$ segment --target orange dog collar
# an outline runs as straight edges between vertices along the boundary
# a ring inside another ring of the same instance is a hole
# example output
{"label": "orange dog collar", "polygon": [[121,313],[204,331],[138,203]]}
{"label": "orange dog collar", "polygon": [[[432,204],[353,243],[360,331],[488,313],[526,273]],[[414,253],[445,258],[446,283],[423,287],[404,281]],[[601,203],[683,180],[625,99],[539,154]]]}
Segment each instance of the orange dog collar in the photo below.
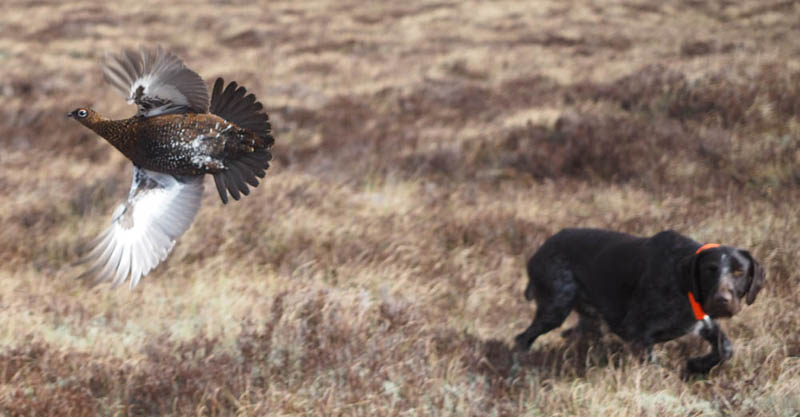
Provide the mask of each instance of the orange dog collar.
{"label": "orange dog collar", "polygon": [[696,254],[698,254],[705,250],[715,248],[720,247],[720,244],[714,243],[706,243],[699,248],[697,249]]}
{"label": "orange dog collar", "polygon": [[[700,304],[695,298],[691,291],[688,294],[689,301],[693,312],[695,317],[698,321],[705,320],[710,317],[705,313]],[[705,250],[719,247],[720,245],[716,243],[707,243],[699,247],[695,253],[698,254]]]}

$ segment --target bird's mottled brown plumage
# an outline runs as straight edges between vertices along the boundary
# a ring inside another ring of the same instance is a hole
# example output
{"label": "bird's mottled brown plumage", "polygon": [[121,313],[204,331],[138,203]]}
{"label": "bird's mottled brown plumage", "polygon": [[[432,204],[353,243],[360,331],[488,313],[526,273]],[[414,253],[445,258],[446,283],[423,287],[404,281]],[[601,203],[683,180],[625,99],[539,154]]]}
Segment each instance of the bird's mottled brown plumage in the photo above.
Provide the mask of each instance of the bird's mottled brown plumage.
{"label": "bird's mottled brown plumage", "polygon": [[[239,161],[244,156],[267,150],[275,142],[269,134],[260,136],[250,130],[242,128],[216,115],[189,113],[169,114],[145,118],[137,116],[121,120],[111,120],[104,118],[92,110],[88,110],[89,116],[77,120],[104,138],[126,156],[138,167],[174,175],[190,175],[215,174],[227,170],[231,162]],[[263,169],[257,172],[263,178]]]}

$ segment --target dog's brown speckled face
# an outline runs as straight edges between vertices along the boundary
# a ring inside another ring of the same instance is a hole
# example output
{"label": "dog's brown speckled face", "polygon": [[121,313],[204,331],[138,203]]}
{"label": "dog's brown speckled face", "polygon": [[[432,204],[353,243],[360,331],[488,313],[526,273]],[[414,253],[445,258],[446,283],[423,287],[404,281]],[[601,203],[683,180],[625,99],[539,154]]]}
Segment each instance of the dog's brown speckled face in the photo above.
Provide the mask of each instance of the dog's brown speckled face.
{"label": "dog's brown speckled face", "polygon": [[760,265],[747,251],[727,246],[722,246],[706,250],[694,255],[692,272],[693,276],[693,292],[701,303],[705,312],[713,318],[730,317],[742,310],[741,299],[746,297],[747,304],[752,304],[764,284],[764,272]]}

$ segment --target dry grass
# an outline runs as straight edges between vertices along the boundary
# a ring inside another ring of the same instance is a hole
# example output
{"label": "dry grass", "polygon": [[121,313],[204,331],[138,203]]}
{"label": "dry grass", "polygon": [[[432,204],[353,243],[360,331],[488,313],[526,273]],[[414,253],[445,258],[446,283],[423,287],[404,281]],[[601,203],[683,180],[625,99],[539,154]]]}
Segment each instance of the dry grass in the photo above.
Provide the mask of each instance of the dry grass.
{"label": "dry grass", "polygon": [[[473,415],[477,416],[552,415],[731,415],[796,416],[800,411],[799,241],[800,155],[800,45],[796,40],[800,10],[795,2],[514,1],[487,2],[423,1],[384,4],[341,1],[189,4],[140,1],[116,4],[11,1],[0,17],[0,192],[5,196],[0,211],[0,415]],[[129,183],[129,163],[103,141],[62,115],[85,104],[118,118],[133,111],[102,80],[97,60],[106,51],[156,42],[176,51],[208,80],[220,75],[248,86],[268,108],[276,130],[276,162],[255,194],[224,208],[210,191],[198,218],[169,259],[133,291],[88,288],[73,280],[77,253],[106,223]],[[658,346],[659,365],[638,363],[612,335],[585,353],[553,333],[541,337],[528,354],[510,352],[511,337],[529,325],[535,306],[523,302],[524,261],[547,236],[566,226],[598,226],[646,235],[670,227],[703,241],[717,241],[749,248],[766,266],[769,284],[756,303],[723,325],[735,344],[735,357],[705,378],[682,379],[684,359],[708,347],[692,336]]]}

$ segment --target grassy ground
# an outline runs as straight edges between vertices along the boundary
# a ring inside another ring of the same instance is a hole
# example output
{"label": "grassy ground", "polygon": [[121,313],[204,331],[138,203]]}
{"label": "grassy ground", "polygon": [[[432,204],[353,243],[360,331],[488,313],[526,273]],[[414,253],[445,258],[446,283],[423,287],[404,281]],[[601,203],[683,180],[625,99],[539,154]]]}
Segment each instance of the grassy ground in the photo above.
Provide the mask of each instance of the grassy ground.
{"label": "grassy ground", "polygon": [[[397,2],[315,1],[194,3],[134,1],[118,4],[9,1],[0,14],[0,222],[0,415],[401,415],[462,416],[731,415],[796,416],[800,411],[799,225],[800,179],[800,7],[792,1],[429,1]],[[119,119],[134,112],[103,80],[97,63],[103,52],[156,43],[175,51],[203,77],[235,79],[255,92],[268,109],[275,128],[276,158],[266,180],[251,196],[223,207],[214,192],[207,192],[200,214],[169,259],[134,290],[88,287],[72,278],[82,271],[72,265],[84,245],[104,227],[129,186],[130,164],[105,142],[63,114],[86,104]],[[511,339],[529,324],[536,306],[523,302],[525,260],[547,236],[566,226],[596,226],[647,235],[670,227],[698,239],[748,247],[767,269],[767,286],[756,302],[722,325],[735,345],[735,357],[705,378],[682,379],[684,359],[708,348],[691,335],[656,347],[659,364],[640,364],[610,335],[585,354],[554,332],[539,339],[528,354],[511,353]]]}

